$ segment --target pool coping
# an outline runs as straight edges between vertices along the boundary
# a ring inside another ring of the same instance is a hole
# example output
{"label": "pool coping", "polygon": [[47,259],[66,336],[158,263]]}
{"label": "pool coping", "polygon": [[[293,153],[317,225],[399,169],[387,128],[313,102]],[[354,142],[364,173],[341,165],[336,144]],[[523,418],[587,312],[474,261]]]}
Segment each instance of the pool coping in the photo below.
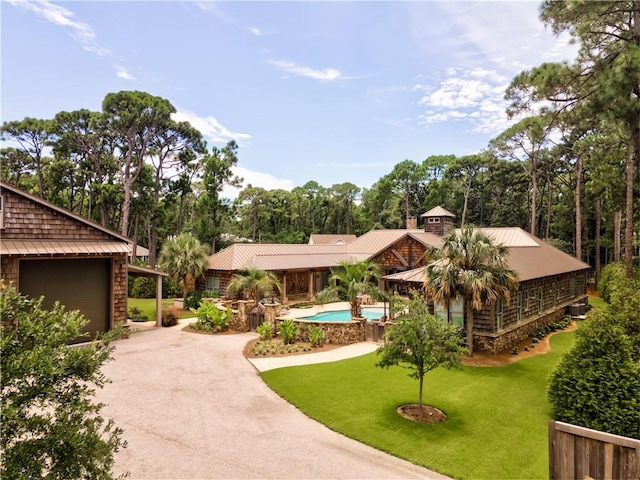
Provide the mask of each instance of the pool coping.
{"label": "pool coping", "polygon": [[[345,310],[349,310],[351,305],[347,302],[334,302],[323,305],[316,305],[306,308],[290,308],[289,310],[281,312],[278,318],[289,319],[293,319],[299,321],[304,321],[315,322],[312,320],[306,320],[302,317],[307,317],[322,313],[326,313],[334,311]],[[363,308],[384,308],[384,303],[379,302],[369,305],[364,305]],[[346,321],[335,322],[338,323],[343,323]]]}

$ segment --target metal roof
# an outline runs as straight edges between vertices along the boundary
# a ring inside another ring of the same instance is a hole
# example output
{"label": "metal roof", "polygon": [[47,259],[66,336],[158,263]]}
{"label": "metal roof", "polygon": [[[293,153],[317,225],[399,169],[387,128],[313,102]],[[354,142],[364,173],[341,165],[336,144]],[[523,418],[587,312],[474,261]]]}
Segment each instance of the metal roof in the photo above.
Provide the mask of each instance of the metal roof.
{"label": "metal roof", "polygon": [[309,244],[318,245],[342,245],[350,243],[356,239],[356,235],[348,234],[349,235],[329,234],[310,234]]}
{"label": "metal roof", "polygon": [[440,237],[434,234],[425,232],[419,229],[400,229],[394,230],[391,229],[387,230],[372,230],[359,237],[353,242],[346,246],[349,253],[357,254],[369,254],[369,258],[373,257],[400,240],[406,236],[410,236],[426,246],[430,246],[439,245],[441,241]]}
{"label": "metal roof", "polygon": [[168,277],[169,275],[168,273],[160,271],[148,267],[138,266],[140,265],[127,264],[128,274],[133,274],[137,276],[152,277],[160,276],[164,277]]}
{"label": "metal roof", "polygon": [[[488,236],[497,244],[501,244],[507,247],[536,247],[543,241],[532,236],[519,227],[500,227],[498,228],[481,228],[477,229]],[[461,229],[456,229],[456,233],[459,235],[461,233]]]}
{"label": "metal roof", "polygon": [[437,206],[419,216],[424,217],[443,217],[443,216],[455,218],[457,216],[440,206]]}
{"label": "metal roof", "polygon": [[76,254],[101,254],[124,253],[130,253],[130,244],[120,241],[92,241],[84,240],[80,241],[68,240],[28,240],[0,239],[0,255],[43,255]]}
{"label": "metal roof", "polygon": [[382,279],[404,282],[424,283],[426,276],[424,266],[419,268],[413,269],[388,275],[382,277]]}

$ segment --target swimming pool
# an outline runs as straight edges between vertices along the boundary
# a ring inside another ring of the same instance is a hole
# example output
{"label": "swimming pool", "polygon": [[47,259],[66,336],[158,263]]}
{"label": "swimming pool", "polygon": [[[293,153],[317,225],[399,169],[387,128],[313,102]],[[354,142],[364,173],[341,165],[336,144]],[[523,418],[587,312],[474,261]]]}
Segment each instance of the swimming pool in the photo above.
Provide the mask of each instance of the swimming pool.
{"label": "swimming pool", "polygon": [[[300,320],[326,322],[346,322],[351,321],[351,315],[350,310],[338,310],[336,311],[324,312],[316,314],[312,316],[298,318]],[[363,317],[369,320],[379,320],[384,314],[383,308],[363,308],[362,313]]]}

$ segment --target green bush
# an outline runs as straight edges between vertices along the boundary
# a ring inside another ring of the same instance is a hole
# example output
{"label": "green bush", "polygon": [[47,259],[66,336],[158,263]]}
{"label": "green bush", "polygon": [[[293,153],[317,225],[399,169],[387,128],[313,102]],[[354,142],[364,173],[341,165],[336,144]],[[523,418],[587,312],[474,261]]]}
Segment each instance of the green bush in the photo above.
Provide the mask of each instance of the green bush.
{"label": "green bush", "polygon": [[190,328],[211,332],[218,332],[227,330],[229,326],[229,320],[231,319],[232,313],[231,309],[221,309],[211,302],[202,301],[197,309],[191,308],[190,310],[197,315],[198,319],[197,322],[190,324]]}
{"label": "green bush", "polygon": [[255,329],[259,336],[260,340],[267,341],[271,339],[274,335],[274,331],[273,327],[270,322],[265,321]]}
{"label": "green bush", "polygon": [[621,286],[627,281],[626,276],[625,265],[619,262],[617,263],[611,263],[605,266],[602,270],[598,286],[598,290],[600,297],[608,303],[610,303],[612,291]]}
{"label": "green bush", "polygon": [[299,330],[298,326],[292,319],[288,319],[283,321],[279,325],[280,329],[279,333],[281,337],[283,343],[288,345],[294,343]]}
{"label": "green bush", "polygon": [[184,309],[188,309],[190,310],[198,308],[205,293],[197,290],[189,293],[184,299]]}
{"label": "green bush", "polygon": [[155,298],[156,294],[156,283],[154,278],[148,277],[135,277],[132,284],[132,287],[129,293],[131,297],[136,298]]}
{"label": "green bush", "polygon": [[145,314],[144,316],[142,311],[140,308],[133,306],[135,307],[130,307],[128,310],[128,318],[132,320],[134,322],[144,322],[148,321],[148,318]]}
{"label": "green bush", "polygon": [[611,433],[640,439],[640,364],[634,360],[633,344],[631,339],[622,326],[620,321],[608,312],[598,312],[587,320],[576,332],[576,344],[563,358],[551,375],[548,393],[548,397],[557,420]]}
{"label": "green bush", "polygon": [[309,340],[312,346],[317,347],[321,347],[324,342],[324,337],[323,330],[319,327],[311,325],[313,326],[309,326]]}
{"label": "green bush", "polygon": [[162,326],[165,327],[170,327],[174,326],[178,324],[178,318],[173,312],[164,310],[166,311],[162,311]]}

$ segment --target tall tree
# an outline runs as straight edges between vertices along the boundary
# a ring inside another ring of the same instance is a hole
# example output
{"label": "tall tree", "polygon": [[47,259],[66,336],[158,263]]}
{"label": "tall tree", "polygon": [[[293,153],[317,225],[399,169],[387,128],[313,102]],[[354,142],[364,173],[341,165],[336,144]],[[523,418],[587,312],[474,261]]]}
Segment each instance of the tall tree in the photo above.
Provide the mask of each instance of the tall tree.
{"label": "tall tree", "polygon": [[453,232],[444,237],[440,248],[433,252],[440,259],[426,266],[425,291],[436,302],[449,306],[451,300],[463,297],[465,302],[466,343],[469,353],[473,354],[473,311],[481,309],[483,305],[501,300],[509,300],[512,292],[516,291],[519,283],[516,271],[507,267],[507,248],[502,245],[497,245],[482,231],[465,227],[460,234]]}
{"label": "tall tree", "polygon": [[51,145],[54,138],[54,126],[52,121],[32,118],[26,118],[21,121],[4,122],[0,130],[0,139],[4,141],[15,141],[19,146],[19,150],[23,152],[29,160],[30,170],[34,171],[37,178],[37,195],[48,200],[45,184],[44,172],[45,168],[45,148]]}
{"label": "tall tree", "polygon": [[607,118],[617,125],[626,145],[626,181],[625,260],[627,276],[631,277],[633,273],[634,178],[640,154],[640,2],[632,0],[610,2],[580,1],[555,1],[547,0],[541,6],[541,18],[557,34],[568,33],[580,47],[575,63],[548,63],[517,75],[507,92],[507,98],[512,102],[511,111],[527,110],[536,102],[552,102],[559,109],[571,109],[588,104],[591,109],[602,117]]}
{"label": "tall tree", "polygon": [[276,276],[273,272],[250,268],[243,272],[234,275],[228,286],[228,290],[233,293],[238,294],[248,292],[248,298],[254,302],[253,308],[255,308],[261,300],[273,292],[282,293],[282,285]]}
{"label": "tall tree", "polygon": [[132,187],[148,155],[155,139],[171,125],[170,115],[176,111],[172,104],[167,100],[144,92],[134,91],[122,91],[107,94],[102,105],[106,126],[117,142],[118,150],[117,162],[124,192],[121,221],[121,233],[124,237],[129,235],[131,196]]}

